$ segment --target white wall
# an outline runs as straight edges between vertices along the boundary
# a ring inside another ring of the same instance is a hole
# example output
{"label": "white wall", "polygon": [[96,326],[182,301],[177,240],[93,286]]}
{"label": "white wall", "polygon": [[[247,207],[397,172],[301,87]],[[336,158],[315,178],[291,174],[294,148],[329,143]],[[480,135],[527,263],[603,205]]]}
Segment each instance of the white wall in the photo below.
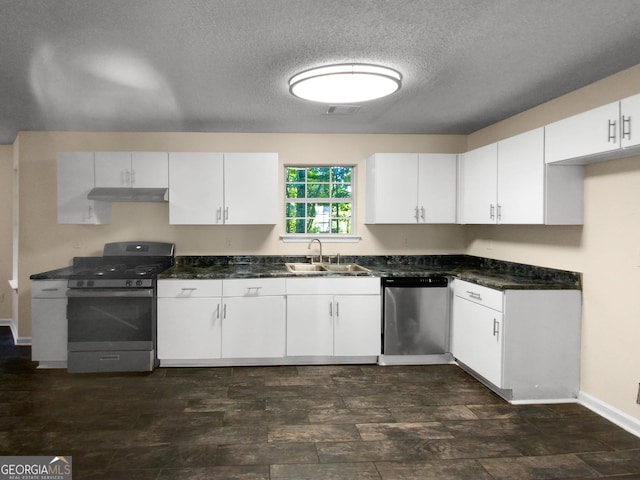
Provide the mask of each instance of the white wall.
{"label": "white wall", "polygon": [[11,290],[8,282],[12,277],[12,209],[13,158],[12,154],[13,150],[12,146],[0,146],[0,319],[8,319],[12,317],[11,304]]}

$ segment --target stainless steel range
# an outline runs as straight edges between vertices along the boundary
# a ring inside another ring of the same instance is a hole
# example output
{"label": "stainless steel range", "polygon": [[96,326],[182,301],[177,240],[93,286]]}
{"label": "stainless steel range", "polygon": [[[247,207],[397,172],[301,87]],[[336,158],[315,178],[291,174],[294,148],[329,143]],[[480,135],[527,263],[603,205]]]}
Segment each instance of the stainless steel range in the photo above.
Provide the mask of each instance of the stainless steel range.
{"label": "stainless steel range", "polygon": [[[87,258],[86,268],[76,268],[76,273],[69,278],[67,294],[68,298],[67,314],[68,324],[68,371],[76,373],[97,372],[150,371],[157,367],[156,340],[156,276],[174,263],[174,244],[155,242],[117,242],[105,244],[102,258]],[[73,260],[75,265],[83,265],[81,258]]]}

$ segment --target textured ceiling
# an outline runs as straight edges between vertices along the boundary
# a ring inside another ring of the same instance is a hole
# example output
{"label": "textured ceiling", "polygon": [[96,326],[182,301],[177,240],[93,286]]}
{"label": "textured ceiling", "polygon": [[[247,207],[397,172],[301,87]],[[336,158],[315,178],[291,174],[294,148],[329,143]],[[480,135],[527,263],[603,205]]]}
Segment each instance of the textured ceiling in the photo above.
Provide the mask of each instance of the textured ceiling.
{"label": "textured ceiling", "polygon": [[[467,134],[640,62],[640,0],[169,0],[0,0],[0,144],[12,143],[18,130],[45,130],[248,132],[440,133]],[[401,71],[404,77],[401,91],[387,98],[363,104],[354,115],[326,115],[327,106],[297,99],[289,94],[287,81],[293,74],[314,66],[352,61],[383,64]]]}

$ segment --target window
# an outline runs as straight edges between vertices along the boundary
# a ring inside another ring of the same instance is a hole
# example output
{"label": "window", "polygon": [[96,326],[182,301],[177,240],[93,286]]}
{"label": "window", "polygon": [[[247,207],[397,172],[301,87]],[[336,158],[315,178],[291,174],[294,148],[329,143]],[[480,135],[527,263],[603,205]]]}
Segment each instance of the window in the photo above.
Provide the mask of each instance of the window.
{"label": "window", "polygon": [[353,203],[353,185],[352,181],[354,168],[349,166],[336,166],[292,167],[285,167],[286,188],[285,211],[285,234],[313,234],[352,235]]}

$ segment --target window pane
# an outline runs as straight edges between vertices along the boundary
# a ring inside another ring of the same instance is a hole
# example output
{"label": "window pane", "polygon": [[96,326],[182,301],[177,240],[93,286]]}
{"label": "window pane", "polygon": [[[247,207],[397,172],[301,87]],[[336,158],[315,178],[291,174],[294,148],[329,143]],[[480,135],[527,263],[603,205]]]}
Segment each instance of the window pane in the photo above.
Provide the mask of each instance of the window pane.
{"label": "window pane", "polygon": [[304,182],[305,180],[306,169],[302,168],[296,168],[288,167],[286,173],[286,182]]}
{"label": "window pane", "polygon": [[332,198],[351,198],[351,184],[332,184]]}
{"label": "window pane", "polygon": [[312,183],[308,185],[308,193],[307,198],[330,198],[330,191],[329,184],[324,184]]}
{"label": "window pane", "polygon": [[352,167],[332,167],[332,182],[351,182],[351,177]]}
{"label": "window pane", "polygon": [[305,234],[305,220],[287,219],[286,224],[286,233],[300,233]]}
{"label": "window pane", "polygon": [[304,184],[286,184],[286,194],[287,198],[306,198],[306,190]]}
{"label": "window pane", "polygon": [[305,218],[305,203],[286,203],[286,217],[292,217]]}
{"label": "window pane", "polygon": [[330,167],[313,167],[307,169],[307,182],[330,182]]}

